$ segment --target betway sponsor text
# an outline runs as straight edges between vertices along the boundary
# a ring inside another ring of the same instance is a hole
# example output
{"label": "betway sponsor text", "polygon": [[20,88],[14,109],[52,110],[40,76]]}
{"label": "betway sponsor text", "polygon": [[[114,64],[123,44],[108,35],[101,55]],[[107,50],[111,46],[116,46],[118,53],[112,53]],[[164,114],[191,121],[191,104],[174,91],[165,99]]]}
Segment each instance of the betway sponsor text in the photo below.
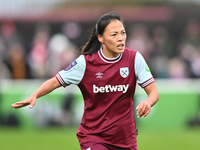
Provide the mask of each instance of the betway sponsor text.
{"label": "betway sponsor text", "polygon": [[93,91],[94,93],[98,93],[98,92],[102,93],[107,92],[105,93],[110,92],[121,92],[126,93],[128,89],[129,85],[129,84],[125,85],[107,85],[99,87],[95,85],[93,85]]}

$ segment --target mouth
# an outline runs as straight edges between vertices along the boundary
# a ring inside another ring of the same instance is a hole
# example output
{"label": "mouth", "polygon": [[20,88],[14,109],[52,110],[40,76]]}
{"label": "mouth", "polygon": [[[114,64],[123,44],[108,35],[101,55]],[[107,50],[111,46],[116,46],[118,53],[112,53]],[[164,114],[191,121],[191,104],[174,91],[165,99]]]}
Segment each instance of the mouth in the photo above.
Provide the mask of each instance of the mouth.
{"label": "mouth", "polygon": [[123,49],[124,48],[124,44],[121,44],[117,46],[119,50],[120,49]]}

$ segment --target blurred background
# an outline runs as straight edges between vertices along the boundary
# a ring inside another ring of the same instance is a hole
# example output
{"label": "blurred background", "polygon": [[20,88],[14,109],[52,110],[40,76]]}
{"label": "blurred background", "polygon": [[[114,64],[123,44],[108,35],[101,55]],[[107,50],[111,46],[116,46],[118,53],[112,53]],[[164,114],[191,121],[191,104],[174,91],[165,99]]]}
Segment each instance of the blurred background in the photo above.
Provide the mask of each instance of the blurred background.
{"label": "blurred background", "polygon": [[[60,88],[41,98],[33,109],[25,108],[16,110],[11,108],[11,104],[28,98],[44,81],[52,77],[59,71],[67,67],[77,56],[74,52],[76,48],[80,49],[88,40],[92,29],[99,17],[105,13],[112,11],[118,12],[124,20],[127,34],[127,41],[126,46],[132,49],[138,50],[144,57],[149,66],[154,77],[160,94],[160,101],[152,109],[150,115],[145,118],[136,118],[137,128],[139,129],[138,144],[140,150],[189,150],[187,149],[198,150],[200,146],[200,35],[200,0],[192,0],[188,1],[182,0],[102,0],[0,0],[0,145],[2,150],[18,149],[22,150],[27,149],[46,149],[50,150],[57,149],[65,149],[76,150],[80,148],[76,136],[76,131],[81,120],[84,105],[82,97],[78,88],[72,85],[66,88]],[[134,110],[137,105],[147,97],[143,90],[138,86],[134,98]]]}

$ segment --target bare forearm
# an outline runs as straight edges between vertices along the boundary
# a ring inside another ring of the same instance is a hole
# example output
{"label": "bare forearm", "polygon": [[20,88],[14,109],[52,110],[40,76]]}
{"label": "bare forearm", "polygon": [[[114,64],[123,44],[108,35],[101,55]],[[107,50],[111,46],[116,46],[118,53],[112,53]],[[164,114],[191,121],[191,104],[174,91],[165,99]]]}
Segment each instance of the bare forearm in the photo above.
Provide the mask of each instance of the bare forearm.
{"label": "bare forearm", "polygon": [[43,83],[31,96],[32,98],[32,96],[36,98],[36,99],[45,95],[51,92],[57,88],[61,86],[57,79],[54,77],[50,79]]}
{"label": "bare forearm", "polygon": [[150,107],[154,106],[157,102],[159,99],[159,95],[157,90],[155,90],[157,89],[153,90],[149,93],[148,97],[145,101],[149,104],[150,104]]}
{"label": "bare forearm", "polygon": [[153,83],[148,86],[144,88],[144,89],[148,95],[148,98],[145,100],[150,106],[151,107],[155,105],[159,99],[159,94],[156,87],[155,83]]}
{"label": "bare forearm", "polygon": [[11,105],[14,108],[19,108],[29,105],[31,105],[28,107],[32,108],[36,103],[36,99],[47,94],[51,92],[55,89],[61,86],[61,85],[55,77],[52,78],[43,83],[30,97],[23,101],[17,102]]}

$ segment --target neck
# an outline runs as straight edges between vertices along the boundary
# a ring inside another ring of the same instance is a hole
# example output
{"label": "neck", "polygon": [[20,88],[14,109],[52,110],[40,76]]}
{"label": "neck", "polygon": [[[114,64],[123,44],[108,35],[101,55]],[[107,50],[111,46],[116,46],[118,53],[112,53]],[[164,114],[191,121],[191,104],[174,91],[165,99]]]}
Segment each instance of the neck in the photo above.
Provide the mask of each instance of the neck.
{"label": "neck", "polygon": [[106,49],[102,47],[101,49],[104,56],[108,58],[115,58],[119,56],[120,54],[112,52],[107,51],[109,50],[104,50]]}

